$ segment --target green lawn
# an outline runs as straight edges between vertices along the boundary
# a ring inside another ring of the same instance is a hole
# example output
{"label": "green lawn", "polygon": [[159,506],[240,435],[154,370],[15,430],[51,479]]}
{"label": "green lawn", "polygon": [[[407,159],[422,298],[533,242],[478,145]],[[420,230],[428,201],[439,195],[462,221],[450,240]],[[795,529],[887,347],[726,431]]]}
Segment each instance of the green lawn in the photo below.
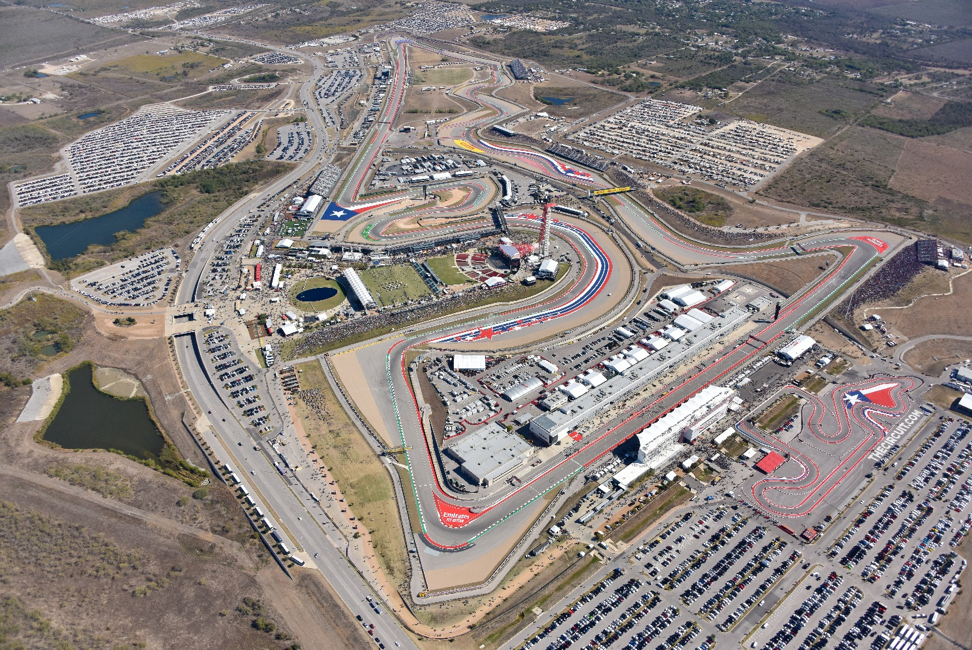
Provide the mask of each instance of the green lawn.
{"label": "green lawn", "polygon": [[[346,298],[346,294],[338,282],[332,279],[324,278],[310,278],[292,288],[291,299],[292,304],[298,308],[304,311],[317,313],[332,309],[343,303]],[[304,291],[317,288],[331,288],[337,291],[336,295],[326,299],[312,302],[306,302],[297,299],[297,295]]]}
{"label": "green lawn", "polygon": [[425,261],[431,269],[437,274],[440,280],[449,285],[455,285],[468,283],[472,281],[456,267],[453,256],[431,258]]}
{"label": "green lawn", "polygon": [[359,276],[380,306],[403,304],[410,300],[416,300],[428,296],[431,292],[419,274],[411,264],[400,265],[371,268],[361,272]]}

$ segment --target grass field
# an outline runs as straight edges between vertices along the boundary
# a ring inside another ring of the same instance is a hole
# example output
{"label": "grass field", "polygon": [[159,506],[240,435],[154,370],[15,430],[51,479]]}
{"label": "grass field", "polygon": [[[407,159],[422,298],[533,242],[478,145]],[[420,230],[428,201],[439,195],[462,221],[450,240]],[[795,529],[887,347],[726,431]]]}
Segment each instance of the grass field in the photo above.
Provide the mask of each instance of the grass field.
{"label": "grass field", "polygon": [[[466,311],[497,303],[511,303],[529,298],[549,289],[554,282],[561,279],[569,270],[570,265],[561,262],[556,281],[539,281],[530,287],[519,283],[511,286],[507,291],[497,290],[487,292],[481,300],[440,313],[440,317],[462,311]],[[357,333],[307,350],[303,350],[301,354],[318,354],[368,340],[391,332],[396,326],[386,325]],[[281,348],[281,359],[292,359],[298,338],[293,337],[285,341]],[[566,292],[567,284],[556,293],[550,295],[550,299],[557,298]]]}
{"label": "grass field", "polygon": [[147,54],[130,56],[113,62],[105,69],[113,71],[123,71],[133,75],[137,74],[153,76],[159,79],[195,79],[208,73],[213,69],[226,63],[228,60],[194,52],[183,52],[178,54],[160,55]]}
{"label": "grass field", "polygon": [[443,85],[452,86],[460,84],[472,78],[473,74],[473,70],[465,67],[457,67],[451,66],[445,68],[422,70],[413,75],[413,84]]}
{"label": "grass field", "polygon": [[769,431],[774,429],[785,419],[796,413],[799,407],[800,399],[794,395],[785,395],[777,401],[764,412],[756,422],[757,426],[764,430]]}
{"label": "grass field", "polygon": [[[309,278],[294,287],[291,291],[291,300],[292,304],[303,311],[312,312],[322,312],[334,308],[343,303],[346,298],[346,294],[341,286],[337,281],[327,278]],[[296,296],[303,291],[317,288],[329,288],[337,290],[337,294],[328,299],[312,302],[308,302],[297,300]]]}
{"label": "grass field", "polygon": [[393,266],[377,267],[360,272],[361,279],[380,306],[400,305],[412,300],[418,300],[432,294],[413,266],[409,264],[402,264]]}
{"label": "grass field", "polygon": [[696,188],[681,186],[674,186],[652,192],[659,198],[704,224],[716,227],[722,227],[733,213],[733,209],[724,197]]}
{"label": "grass field", "polygon": [[449,285],[457,285],[471,282],[470,278],[463,274],[456,266],[451,255],[444,257],[431,258],[425,261],[428,265],[438,276],[443,282]]}
{"label": "grass field", "polygon": [[316,390],[323,399],[323,420],[299,397],[296,402],[297,410],[313,447],[325,463],[341,490],[349,508],[370,533],[374,550],[381,566],[392,583],[397,585],[405,578],[407,561],[402,530],[392,484],[388,473],[341,406],[330,387],[318,362],[314,361],[296,365],[302,390]]}

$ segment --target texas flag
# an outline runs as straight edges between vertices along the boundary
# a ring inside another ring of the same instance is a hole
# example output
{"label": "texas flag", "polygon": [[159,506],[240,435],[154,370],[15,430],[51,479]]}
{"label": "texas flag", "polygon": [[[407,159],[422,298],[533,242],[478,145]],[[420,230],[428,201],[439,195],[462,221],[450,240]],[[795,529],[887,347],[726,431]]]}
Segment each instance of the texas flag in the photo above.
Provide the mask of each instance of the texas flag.
{"label": "texas flag", "polygon": [[334,202],[330,202],[321,217],[324,220],[329,220],[346,221],[358,215],[358,212],[349,208],[345,208]]}
{"label": "texas flag", "polygon": [[851,409],[857,404],[863,402],[870,403],[887,408],[894,408],[898,405],[890,393],[893,389],[899,385],[896,383],[886,383],[864,389],[849,391],[843,395],[843,399],[847,408]]}

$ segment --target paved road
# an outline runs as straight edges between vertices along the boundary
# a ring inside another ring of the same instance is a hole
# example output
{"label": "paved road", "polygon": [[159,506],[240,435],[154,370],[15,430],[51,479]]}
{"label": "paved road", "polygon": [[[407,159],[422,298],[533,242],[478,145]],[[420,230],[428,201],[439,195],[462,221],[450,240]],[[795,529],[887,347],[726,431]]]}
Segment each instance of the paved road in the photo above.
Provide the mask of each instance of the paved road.
{"label": "paved road", "polygon": [[376,593],[352,567],[346,555],[347,544],[340,532],[300,485],[280,475],[270,460],[271,451],[266,443],[252,439],[227,408],[209,382],[198,356],[194,334],[176,337],[176,350],[180,365],[197,401],[212,426],[212,431],[204,431],[204,436],[216,452],[217,457],[231,465],[249,489],[254,499],[277,525],[292,549],[300,547],[319,569],[354,614],[362,614],[366,620],[375,624],[378,637],[387,643],[397,641],[410,648],[415,647],[389,614],[375,615],[365,602],[367,597],[375,597]]}

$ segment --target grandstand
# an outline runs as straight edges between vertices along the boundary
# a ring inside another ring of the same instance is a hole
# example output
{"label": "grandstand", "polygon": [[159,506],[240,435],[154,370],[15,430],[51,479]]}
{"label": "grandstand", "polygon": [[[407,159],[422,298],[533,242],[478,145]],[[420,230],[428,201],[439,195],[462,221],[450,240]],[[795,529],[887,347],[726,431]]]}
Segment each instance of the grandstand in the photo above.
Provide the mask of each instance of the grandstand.
{"label": "grandstand", "polygon": [[513,59],[509,66],[514,78],[518,80],[525,80],[529,79],[529,72],[523,62],[518,59]]}
{"label": "grandstand", "polygon": [[914,246],[917,256],[917,261],[921,263],[935,265],[939,259],[938,250],[938,241],[934,239],[918,240]]}
{"label": "grandstand", "polygon": [[607,169],[609,165],[608,161],[598,158],[589,154],[582,149],[572,147],[558,143],[555,143],[547,149],[547,152],[586,166],[599,171],[603,171]]}

